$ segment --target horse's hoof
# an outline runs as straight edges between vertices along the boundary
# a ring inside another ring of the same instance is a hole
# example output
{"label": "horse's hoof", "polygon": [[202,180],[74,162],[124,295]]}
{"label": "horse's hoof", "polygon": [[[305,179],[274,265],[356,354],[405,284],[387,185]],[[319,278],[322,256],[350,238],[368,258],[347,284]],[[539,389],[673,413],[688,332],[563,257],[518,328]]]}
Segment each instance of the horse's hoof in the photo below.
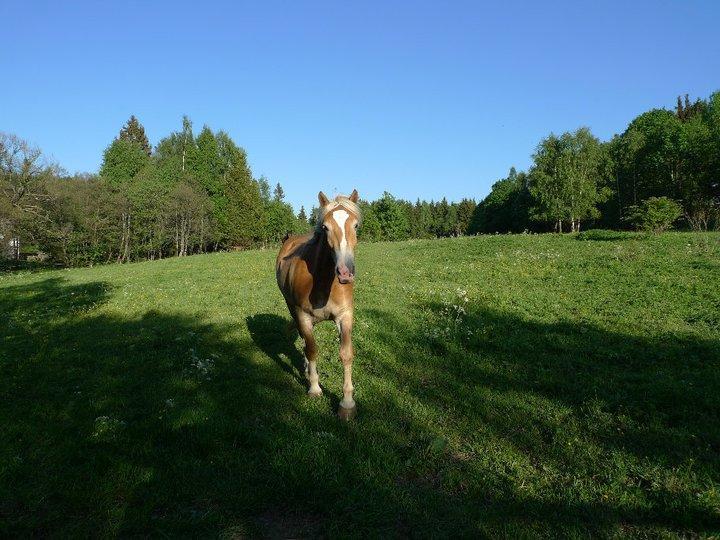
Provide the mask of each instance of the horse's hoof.
{"label": "horse's hoof", "polygon": [[350,408],[346,408],[342,406],[339,406],[338,411],[338,416],[341,420],[348,421],[352,420],[355,416],[358,408],[354,406]]}
{"label": "horse's hoof", "polygon": [[312,390],[308,390],[308,396],[313,397],[319,397],[323,395],[322,389],[314,390],[310,389]]}

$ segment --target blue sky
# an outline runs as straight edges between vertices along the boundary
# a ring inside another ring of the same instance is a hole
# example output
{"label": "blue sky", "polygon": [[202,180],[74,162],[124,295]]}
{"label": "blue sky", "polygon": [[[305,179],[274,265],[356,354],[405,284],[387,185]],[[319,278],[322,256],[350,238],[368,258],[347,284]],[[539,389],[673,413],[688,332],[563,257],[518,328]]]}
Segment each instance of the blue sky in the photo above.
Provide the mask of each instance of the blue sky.
{"label": "blue sky", "polygon": [[282,183],[291,204],[311,206],[318,190],[345,193],[355,187],[369,200],[388,190],[402,198],[482,198],[511,165],[525,169],[535,146],[544,135],[587,125],[603,140],[622,130],[635,115],[654,107],[673,107],[677,93],[703,97],[720,88],[720,1],[670,2],[489,2],[189,2],[3,2],[0,7],[3,29],[0,53],[0,130],[13,132],[39,145],[69,171],[97,171],[103,151],[131,113],[139,117],[152,143],[180,126],[183,113],[190,116],[197,131],[205,124],[228,132],[248,153],[254,173]]}

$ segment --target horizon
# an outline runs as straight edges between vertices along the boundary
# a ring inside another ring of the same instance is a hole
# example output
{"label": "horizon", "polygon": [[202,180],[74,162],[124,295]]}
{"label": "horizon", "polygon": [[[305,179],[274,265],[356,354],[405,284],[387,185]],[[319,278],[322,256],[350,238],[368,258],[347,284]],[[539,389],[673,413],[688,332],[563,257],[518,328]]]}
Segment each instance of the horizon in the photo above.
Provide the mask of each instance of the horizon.
{"label": "horizon", "polygon": [[[587,126],[603,141],[623,131],[634,117],[652,108],[673,108],[677,94],[703,99],[719,88],[720,48],[714,28],[720,18],[720,5],[709,2],[687,4],[641,2],[629,7],[617,2],[602,6],[581,6],[567,2],[550,8],[516,3],[487,7],[458,3],[440,8],[428,3],[353,6],[321,3],[288,6],[276,3],[261,6],[205,5],[190,21],[179,4],[100,6],[88,3],[68,7],[39,3],[0,6],[5,20],[31,20],[33,32],[16,23],[6,33],[7,54],[0,64],[9,80],[23,82],[0,89],[4,121],[0,127],[37,145],[67,171],[97,173],[104,151],[132,113],[142,122],[153,148],[161,138],[180,128],[183,113],[192,120],[195,134],[204,126],[225,131],[246,150],[253,175],[281,185],[295,210],[315,206],[317,192],[348,194],[355,187],[366,200],[376,199],[386,190],[406,200],[482,199],[511,166],[526,171],[536,145],[545,136]],[[518,5],[524,16],[515,17]]]}

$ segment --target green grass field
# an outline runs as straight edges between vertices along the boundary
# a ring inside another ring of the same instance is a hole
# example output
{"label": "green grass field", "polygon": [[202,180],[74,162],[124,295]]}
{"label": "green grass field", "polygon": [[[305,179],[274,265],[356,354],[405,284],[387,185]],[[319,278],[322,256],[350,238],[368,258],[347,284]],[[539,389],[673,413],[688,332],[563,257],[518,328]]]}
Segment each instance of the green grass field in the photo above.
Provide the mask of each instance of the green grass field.
{"label": "green grass field", "polygon": [[631,236],[581,242],[570,236],[500,236],[360,245],[357,258],[355,383],[358,417],[346,424],[335,417],[343,376],[333,324],[318,325],[322,398],[307,398],[299,342],[286,337],[287,310],[274,281],[274,250],[218,254],[117,266],[0,275],[0,536],[257,536],[399,537],[718,534],[720,522],[720,234],[673,233],[655,237]]}

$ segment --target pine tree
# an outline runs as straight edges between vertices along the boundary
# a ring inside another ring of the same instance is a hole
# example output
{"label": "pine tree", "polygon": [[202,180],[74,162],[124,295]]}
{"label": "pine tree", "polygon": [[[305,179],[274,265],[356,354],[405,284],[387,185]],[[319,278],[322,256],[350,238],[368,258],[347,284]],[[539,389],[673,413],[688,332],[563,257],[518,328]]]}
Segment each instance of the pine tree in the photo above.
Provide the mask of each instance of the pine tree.
{"label": "pine tree", "polygon": [[263,174],[257,181],[259,187],[262,200],[266,202],[270,202],[270,187],[269,183],[267,179]]}
{"label": "pine tree", "polygon": [[284,201],[284,191],[280,183],[277,183],[274,189],[274,200],[280,202]]}
{"label": "pine tree", "polygon": [[684,113],[683,106],[681,98],[678,94],[677,99],[676,112],[676,116],[681,120],[685,119],[684,118]]}
{"label": "pine tree", "polygon": [[300,227],[304,230],[308,228],[309,225],[306,213],[304,206],[301,206],[301,208],[298,214],[297,218],[299,222]]}
{"label": "pine tree", "polygon": [[111,185],[116,186],[128,182],[144,168],[150,162],[150,158],[145,153],[140,146],[127,140],[118,138],[112,142],[104,152],[103,156],[103,160],[100,171],[100,176],[107,180]]}
{"label": "pine tree", "polygon": [[133,114],[121,129],[119,134],[118,139],[128,141],[132,143],[138,144],[147,156],[151,156],[151,148],[143,126]]}
{"label": "pine tree", "polygon": [[238,161],[228,172],[225,184],[225,192],[227,199],[227,226],[226,235],[231,245],[247,247],[262,239],[261,229],[263,225],[264,203],[262,199],[259,183],[252,178],[252,174],[245,159]]}

